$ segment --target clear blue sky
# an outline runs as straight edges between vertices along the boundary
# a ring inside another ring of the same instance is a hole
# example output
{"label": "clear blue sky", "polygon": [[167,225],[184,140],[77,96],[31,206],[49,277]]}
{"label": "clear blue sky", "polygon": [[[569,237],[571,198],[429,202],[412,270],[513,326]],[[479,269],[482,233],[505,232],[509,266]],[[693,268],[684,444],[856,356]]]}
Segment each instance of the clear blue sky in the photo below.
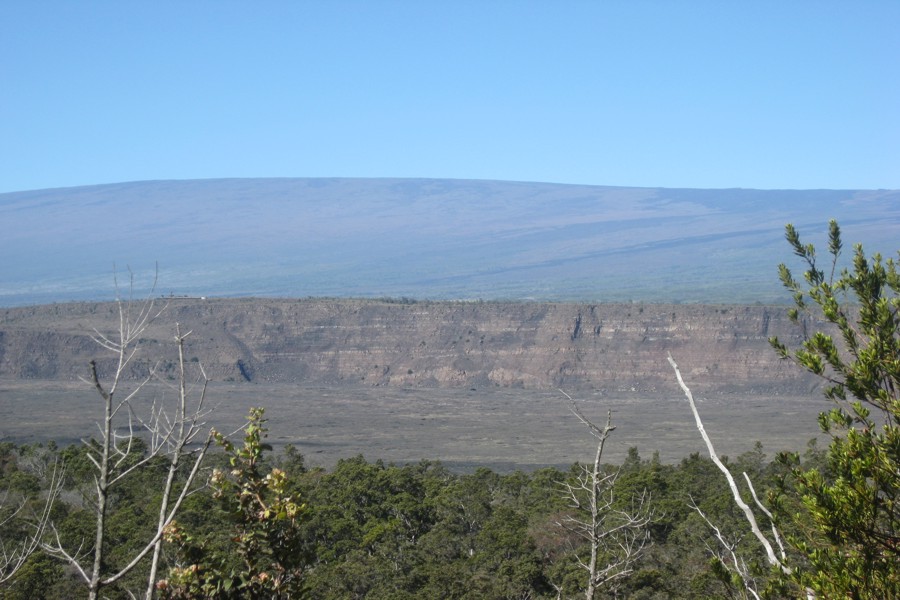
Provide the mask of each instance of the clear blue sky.
{"label": "clear blue sky", "polygon": [[280,2],[4,0],[0,5],[0,192],[137,180],[231,177],[420,177],[493,179],[636,186],[792,188],[900,188],[900,1],[595,1],[591,2],[461,1]]}

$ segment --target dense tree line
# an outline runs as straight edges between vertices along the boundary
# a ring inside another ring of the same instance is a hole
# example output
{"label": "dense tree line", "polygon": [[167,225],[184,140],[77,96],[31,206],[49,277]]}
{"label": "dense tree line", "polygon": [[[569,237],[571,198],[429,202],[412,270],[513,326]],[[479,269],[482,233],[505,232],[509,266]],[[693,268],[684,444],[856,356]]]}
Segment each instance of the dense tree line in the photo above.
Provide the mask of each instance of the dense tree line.
{"label": "dense tree line", "polygon": [[[333,469],[306,468],[301,454],[289,447],[277,455],[266,451],[262,415],[255,413],[243,444],[229,445],[209,457],[208,485],[188,497],[175,523],[167,531],[157,591],[161,597],[408,598],[547,598],[583,596],[584,578],[576,560],[586,545],[559,524],[572,510],[561,484],[577,480],[580,464],[568,469],[546,468],[530,472],[498,473],[484,467],[469,473],[453,473],[436,461],[397,466],[359,457],[339,461]],[[604,467],[618,472],[615,498],[625,506],[634,495],[649,492],[657,515],[651,525],[651,544],[631,575],[616,591],[617,597],[646,598],[726,597],[737,589],[714,569],[707,528],[690,505],[694,502],[731,534],[741,530],[741,519],[716,468],[708,458],[693,454],[677,464],[663,464],[656,458],[644,459],[633,448],[624,464]],[[57,455],[69,464],[63,493],[53,508],[60,537],[67,540],[91,539],[93,523],[85,494],[94,483],[84,447],[0,444],[0,488],[8,490],[7,499],[28,498],[38,507],[42,483],[38,465],[48,465]],[[133,472],[110,499],[108,571],[119,568],[155,528],[159,498],[154,495],[169,466],[161,458],[152,470]],[[84,597],[84,583],[63,563],[37,551],[1,593],[4,599]],[[774,489],[785,476],[785,465],[768,459],[759,447],[729,463],[753,476],[761,489]],[[148,566],[144,565],[104,591],[105,596],[127,598],[130,590],[140,596]],[[28,533],[19,520],[0,531],[7,546]],[[822,453],[813,446],[803,459],[806,466],[821,465]],[[761,558],[748,548],[762,576],[768,575]]]}

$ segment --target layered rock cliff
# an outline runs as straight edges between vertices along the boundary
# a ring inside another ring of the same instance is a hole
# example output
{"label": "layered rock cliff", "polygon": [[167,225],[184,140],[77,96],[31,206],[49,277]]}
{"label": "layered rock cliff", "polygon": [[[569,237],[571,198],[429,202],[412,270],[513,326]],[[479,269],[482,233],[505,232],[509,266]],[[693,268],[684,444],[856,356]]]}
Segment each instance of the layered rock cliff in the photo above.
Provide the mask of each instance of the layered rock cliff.
{"label": "layered rock cliff", "polygon": [[[773,334],[796,345],[802,332],[787,320],[785,307],[706,305],[418,302],[316,299],[286,300],[262,299],[169,299],[167,308],[142,338],[142,349],[129,372],[138,377],[154,364],[163,375],[175,375],[174,323],[191,332],[187,349],[189,360],[202,362],[212,379],[223,380],[340,385],[427,387],[501,387],[591,389],[603,392],[650,394],[671,387],[672,376],[665,358],[670,351],[694,386],[703,391],[803,391],[816,383],[789,362],[779,360],[766,342]],[[90,339],[94,329],[107,334],[118,324],[115,304],[73,303],[8,309],[0,311],[0,377],[27,379],[71,379],[85,375],[88,362],[96,358],[102,373],[113,369],[112,356]]]}

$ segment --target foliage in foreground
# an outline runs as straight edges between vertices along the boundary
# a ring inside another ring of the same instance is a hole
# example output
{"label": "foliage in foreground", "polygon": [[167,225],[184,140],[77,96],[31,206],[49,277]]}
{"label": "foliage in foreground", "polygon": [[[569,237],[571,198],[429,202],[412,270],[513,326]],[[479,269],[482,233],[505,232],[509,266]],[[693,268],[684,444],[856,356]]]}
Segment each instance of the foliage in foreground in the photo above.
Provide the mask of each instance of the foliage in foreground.
{"label": "foliage in foreground", "polygon": [[212,499],[218,502],[219,527],[228,533],[231,543],[214,551],[215,536],[197,536],[173,521],[166,533],[166,539],[175,549],[174,565],[169,572],[169,577],[158,582],[157,588],[163,598],[260,598],[279,599],[299,598],[303,591],[302,573],[306,562],[302,547],[300,523],[306,507],[287,491],[288,477],[285,470],[264,464],[264,452],[272,449],[262,441],[266,434],[262,408],[252,408],[244,432],[244,443],[238,448],[220,433],[215,433],[216,442],[223,448],[229,469],[214,468],[209,480]]}
{"label": "foliage in foreground", "polygon": [[[566,470],[552,468],[503,474],[484,468],[465,474],[451,472],[435,461],[396,466],[359,457],[342,460],[331,470],[305,468],[302,456],[291,448],[274,459],[266,450],[262,420],[245,433],[244,446],[223,445],[223,451],[211,456],[210,486],[188,497],[176,527],[169,528],[162,558],[164,582],[156,592],[174,598],[312,597],[324,600],[354,598],[556,598],[559,587],[563,598],[584,597],[585,580],[578,559],[586,550],[579,538],[557,524],[573,513],[560,482],[577,483],[581,464]],[[660,516],[650,525],[652,542],[620,589],[618,598],[718,598],[728,594],[727,586],[713,572],[704,542],[705,528],[687,503],[691,497],[729,531],[739,531],[741,521],[712,462],[695,454],[674,465],[642,459],[634,448],[619,469],[615,487],[623,506],[647,489]],[[127,557],[140,532],[155,526],[153,482],[144,476],[127,480],[113,501],[109,532],[116,546],[109,560]],[[60,564],[38,551],[0,595],[4,599],[82,597],[85,593],[82,582]],[[62,537],[73,540],[90,535],[78,493],[91,471],[74,467],[56,509]],[[0,487],[26,494],[40,484],[26,459],[37,447],[2,444]],[[768,462],[759,448],[730,463],[750,473],[766,489],[783,475],[777,462]],[[129,592],[142,593],[148,565],[140,565],[132,577],[104,589],[109,598],[129,598]],[[75,466],[83,450],[74,446],[61,451]],[[3,530],[4,541],[14,539],[15,531]],[[597,598],[614,597],[603,592]]]}
{"label": "foliage in foreground", "polygon": [[895,598],[900,592],[900,279],[894,259],[883,260],[879,253],[867,258],[861,245],[854,246],[852,268],[837,269],[842,243],[839,225],[830,221],[828,274],[818,264],[815,246],[802,244],[796,230],[788,224],[785,236],[805,268],[801,284],[784,264],[779,267],[783,284],[793,292],[796,307],[790,311],[791,319],[806,326],[824,321],[828,328],[808,335],[800,347],[791,351],[777,339],[770,340],[776,351],[826,380],[825,396],[834,403],[832,410],[820,414],[820,425],[831,437],[825,470],[793,466],[795,492],[778,499],[793,510],[796,533],[790,540],[806,561],[796,572],[798,581],[824,598]]}

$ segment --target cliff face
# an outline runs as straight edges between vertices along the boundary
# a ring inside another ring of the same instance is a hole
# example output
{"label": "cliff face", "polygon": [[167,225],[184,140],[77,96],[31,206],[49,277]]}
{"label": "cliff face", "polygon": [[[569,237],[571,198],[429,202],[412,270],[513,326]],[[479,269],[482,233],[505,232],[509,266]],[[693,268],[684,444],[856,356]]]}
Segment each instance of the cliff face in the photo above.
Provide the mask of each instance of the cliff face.
{"label": "cliff face", "polygon": [[[142,351],[130,370],[136,377],[155,363],[162,374],[175,375],[174,323],[191,332],[187,349],[189,360],[202,362],[212,379],[374,386],[557,388],[650,394],[671,387],[672,375],[665,356],[671,351],[694,388],[707,392],[805,390],[815,383],[789,362],[779,360],[766,341],[771,334],[796,345],[801,331],[787,320],[785,307],[634,304],[579,304],[434,302],[400,303],[366,300],[174,299],[144,337]],[[89,338],[94,328],[106,333],[118,323],[114,304],[76,303],[7,309],[0,312],[0,377],[27,379],[70,379],[86,374],[86,363],[96,358],[102,372],[112,369],[112,358]]]}

